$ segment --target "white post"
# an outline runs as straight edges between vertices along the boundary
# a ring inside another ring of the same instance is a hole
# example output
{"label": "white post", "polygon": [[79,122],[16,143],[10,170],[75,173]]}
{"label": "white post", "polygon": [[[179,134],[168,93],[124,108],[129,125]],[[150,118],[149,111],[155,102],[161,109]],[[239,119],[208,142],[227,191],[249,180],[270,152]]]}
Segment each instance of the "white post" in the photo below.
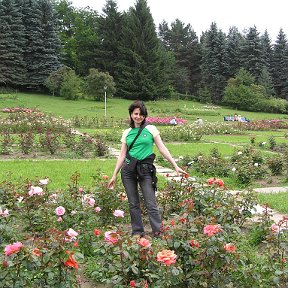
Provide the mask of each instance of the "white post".
{"label": "white post", "polygon": [[107,86],[104,86],[104,104],[105,118],[107,114],[106,111],[107,113],[107,107],[106,103],[107,101],[106,92]]}

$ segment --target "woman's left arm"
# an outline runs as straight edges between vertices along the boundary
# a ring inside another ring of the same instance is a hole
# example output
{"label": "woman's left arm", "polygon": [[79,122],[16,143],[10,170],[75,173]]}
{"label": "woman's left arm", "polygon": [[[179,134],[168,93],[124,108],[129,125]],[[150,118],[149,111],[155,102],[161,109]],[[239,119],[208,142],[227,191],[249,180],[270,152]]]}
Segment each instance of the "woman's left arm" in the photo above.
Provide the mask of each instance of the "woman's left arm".
{"label": "woman's left arm", "polygon": [[154,137],[154,141],[159,151],[163,156],[166,159],[172,164],[175,169],[176,172],[179,173],[187,174],[187,172],[181,169],[177,164],[167,148],[164,144],[162,140],[160,135],[158,133],[158,135]]}

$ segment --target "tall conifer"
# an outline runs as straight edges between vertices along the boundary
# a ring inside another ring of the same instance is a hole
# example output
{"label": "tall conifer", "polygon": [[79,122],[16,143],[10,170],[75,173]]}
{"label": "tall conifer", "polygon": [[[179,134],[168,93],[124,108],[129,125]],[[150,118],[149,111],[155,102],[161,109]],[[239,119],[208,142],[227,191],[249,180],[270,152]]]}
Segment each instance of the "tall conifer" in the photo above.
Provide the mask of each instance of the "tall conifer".
{"label": "tall conifer", "polygon": [[201,72],[204,86],[208,89],[211,95],[212,101],[216,103],[221,101],[223,96],[223,92],[225,87],[227,83],[228,75],[228,70],[226,50],[226,39],[225,34],[220,30],[219,32],[216,23],[212,23],[209,30],[203,35],[201,40],[203,43],[202,47],[203,54]]}
{"label": "tall conifer", "polygon": [[22,17],[21,10],[19,6],[14,0],[2,0],[0,3],[0,85],[5,86],[19,88],[24,84],[26,72],[23,57],[23,50],[25,46],[24,31],[24,27],[22,21]]}
{"label": "tall conifer", "polygon": [[241,67],[242,67],[251,73],[255,78],[257,84],[262,71],[264,66],[263,51],[260,40],[259,33],[256,27],[254,26],[255,27],[250,27],[244,38],[245,38],[245,40],[241,48]]}
{"label": "tall conifer", "polygon": [[287,39],[285,34],[281,28],[277,37],[276,42],[274,45],[273,53],[272,66],[272,71],[274,87],[277,96],[282,98],[286,98],[288,101],[288,95],[286,92],[288,84],[288,73],[287,69],[288,65],[288,48]]}
{"label": "tall conifer", "polygon": [[155,30],[155,25],[146,0],[139,0],[135,2],[135,7],[131,7],[125,17],[125,22],[123,32],[123,38],[120,45],[120,49],[119,70],[121,74],[118,79],[117,92],[118,96],[130,99],[137,99],[150,100],[161,97],[168,90],[168,84],[165,80],[165,72],[161,68],[161,55],[159,51],[160,47],[160,43]]}

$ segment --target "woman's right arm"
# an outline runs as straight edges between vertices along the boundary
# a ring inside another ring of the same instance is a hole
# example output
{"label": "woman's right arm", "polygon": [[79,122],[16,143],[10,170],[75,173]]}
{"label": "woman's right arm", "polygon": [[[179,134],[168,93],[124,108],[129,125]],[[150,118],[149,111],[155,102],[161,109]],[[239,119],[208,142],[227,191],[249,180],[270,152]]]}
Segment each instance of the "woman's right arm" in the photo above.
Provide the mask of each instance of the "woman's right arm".
{"label": "woman's right arm", "polygon": [[108,188],[113,189],[114,189],[117,177],[117,175],[122,166],[126,156],[127,151],[127,147],[126,143],[122,143],[120,153],[117,160],[113,174],[108,184]]}

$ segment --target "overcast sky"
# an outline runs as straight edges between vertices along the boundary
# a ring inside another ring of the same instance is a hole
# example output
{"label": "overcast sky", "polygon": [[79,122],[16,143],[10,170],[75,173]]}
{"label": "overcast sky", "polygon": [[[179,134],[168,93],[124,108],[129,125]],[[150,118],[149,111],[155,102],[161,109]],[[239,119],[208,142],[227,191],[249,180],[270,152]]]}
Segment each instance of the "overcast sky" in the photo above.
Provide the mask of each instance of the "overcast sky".
{"label": "overcast sky", "polygon": [[[263,34],[266,28],[273,43],[275,41],[281,27],[288,38],[288,18],[287,13],[288,9],[288,0],[237,0],[182,0],[147,0],[148,5],[156,26],[165,19],[170,24],[177,18],[186,24],[190,24],[199,37],[203,31],[208,30],[212,22],[216,22],[218,28],[227,34],[231,26],[236,26],[240,32],[255,25],[258,31]],[[71,0],[74,7],[84,7],[89,6],[101,14],[106,1],[104,0]],[[118,11],[125,11],[135,4],[135,0],[118,0]]]}

